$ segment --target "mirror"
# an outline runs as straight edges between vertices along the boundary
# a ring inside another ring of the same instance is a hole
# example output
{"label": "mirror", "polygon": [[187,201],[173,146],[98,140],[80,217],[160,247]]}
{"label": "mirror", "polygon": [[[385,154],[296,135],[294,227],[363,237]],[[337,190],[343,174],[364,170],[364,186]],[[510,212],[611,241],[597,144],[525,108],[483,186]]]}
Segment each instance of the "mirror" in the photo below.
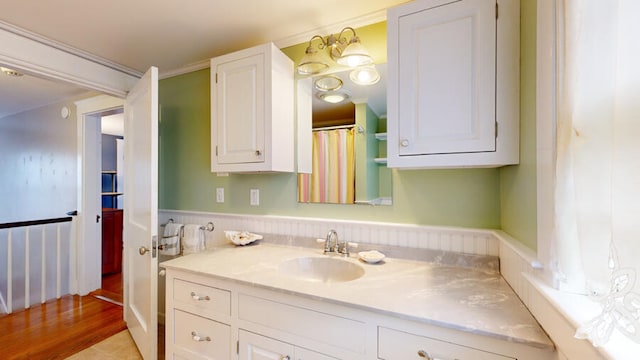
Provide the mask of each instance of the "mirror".
{"label": "mirror", "polygon": [[[300,173],[298,177],[298,201],[305,203],[325,203],[390,205],[392,192],[391,171],[386,165],[386,90],[387,68],[386,64],[374,65],[380,78],[374,85],[358,85],[351,78],[352,69],[331,73],[324,73],[308,79],[301,79],[298,84],[298,96],[302,93],[311,98],[311,124],[304,130],[312,132],[310,148],[312,148],[310,174]],[[347,98],[341,101],[339,97],[346,94]]]}

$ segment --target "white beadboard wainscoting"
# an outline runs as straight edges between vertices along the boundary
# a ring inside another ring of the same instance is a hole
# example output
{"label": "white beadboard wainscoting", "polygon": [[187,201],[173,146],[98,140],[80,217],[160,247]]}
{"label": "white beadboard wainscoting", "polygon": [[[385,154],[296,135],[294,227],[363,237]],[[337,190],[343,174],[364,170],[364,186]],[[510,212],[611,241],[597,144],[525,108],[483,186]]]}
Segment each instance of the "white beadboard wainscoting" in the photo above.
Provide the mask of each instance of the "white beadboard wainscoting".
{"label": "white beadboard wainscoting", "polygon": [[225,243],[224,230],[233,230],[248,231],[260,234],[273,234],[290,236],[295,243],[295,237],[306,238],[324,238],[330,229],[336,230],[340,239],[344,239],[350,242],[447,251],[466,254],[498,256],[500,247],[498,239],[493,230],[410,225],[406,224],[310,218],[257,215],[245,215],[165,210],[160,210],[159,215],[159,224],[165,224],[171,219],[178,223],[205,224],[212,222],[215,228],[213,232],[205,232],[207,247]]}

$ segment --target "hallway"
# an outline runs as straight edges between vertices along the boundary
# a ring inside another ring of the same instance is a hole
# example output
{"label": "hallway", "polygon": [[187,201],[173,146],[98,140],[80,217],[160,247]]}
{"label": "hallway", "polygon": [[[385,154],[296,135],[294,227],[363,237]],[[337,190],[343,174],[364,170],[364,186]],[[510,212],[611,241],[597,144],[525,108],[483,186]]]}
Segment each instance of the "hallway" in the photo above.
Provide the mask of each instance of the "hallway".
{"label": "hallway", "polygon": [[7,360],[30,359],[64,359],[82,350],[90,347],[126,329],[126,325],[123,319],[122,306],[110,301],[100,300],[96,295],[107,297],[117,302],[122,302],[122,280],[116,274],[103,279],[103,289],[97,291],[86,296],[66,295],[57,300],[52,300],[41,305],[35,305],[28,309],[6,315],[0,316],[0,357]]}

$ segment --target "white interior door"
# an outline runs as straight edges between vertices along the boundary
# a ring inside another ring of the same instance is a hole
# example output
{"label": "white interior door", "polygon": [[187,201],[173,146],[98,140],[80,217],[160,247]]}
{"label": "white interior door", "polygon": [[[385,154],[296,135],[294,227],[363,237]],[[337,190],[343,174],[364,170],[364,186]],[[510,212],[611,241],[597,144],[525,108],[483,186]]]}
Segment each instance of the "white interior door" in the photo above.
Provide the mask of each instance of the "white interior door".
{"label": "white interior door", "polygon": [[129,93],[125,102],[125,147],[124,151],[125,165],[124,181],[126,185],[124,219],[124,267],[123,271],[124,303],[124,317],[128,328],[143,358],[148,360],[157,359],[157,256],[155,245],[157,239],[158,147],[158,69],[152,66]]}

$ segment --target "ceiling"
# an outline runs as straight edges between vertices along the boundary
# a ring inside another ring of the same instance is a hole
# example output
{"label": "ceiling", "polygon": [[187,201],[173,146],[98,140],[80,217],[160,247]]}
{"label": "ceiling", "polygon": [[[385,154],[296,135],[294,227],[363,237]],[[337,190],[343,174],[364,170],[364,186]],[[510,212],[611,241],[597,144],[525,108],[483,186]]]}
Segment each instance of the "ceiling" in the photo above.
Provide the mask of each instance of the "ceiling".
{"label": "ceiling", "polygon": [[[151,66],[157,66],[161,73],[166,73],[198,63],[215,56],[271,41],[287,46],[306,41],[306,36],[319,29],[331,29],[331,24],[348,24],[352,20],[378,16],[385,9],[407,1],[403,0],[327,0],[323,1],[259,0],[238,0],[228,1],[192,0],[184,2],[165,0],[117,0],[88,2],[84,0],[1,0],[0,20],[52,40],[87,52],[143,74]],[[62,85],[36,79],[34,84],[27,75],[13,80],[0,75],[0,117],[13,112],[21,106],[26,109],[35,107],[39,101],[42,105],[75,95],[78,90]],[[49,97],[42,100],[27,87],[42,88]],[[16,87],[16,80],[21,80],[27,84]]]}
{"label": "ceiling", "polygon": [[0,118],[49,104],[65,100],[86,92],[87,90],[63,83],[34,77],[26,75],[19,77],[10,76],[0,73]]}

